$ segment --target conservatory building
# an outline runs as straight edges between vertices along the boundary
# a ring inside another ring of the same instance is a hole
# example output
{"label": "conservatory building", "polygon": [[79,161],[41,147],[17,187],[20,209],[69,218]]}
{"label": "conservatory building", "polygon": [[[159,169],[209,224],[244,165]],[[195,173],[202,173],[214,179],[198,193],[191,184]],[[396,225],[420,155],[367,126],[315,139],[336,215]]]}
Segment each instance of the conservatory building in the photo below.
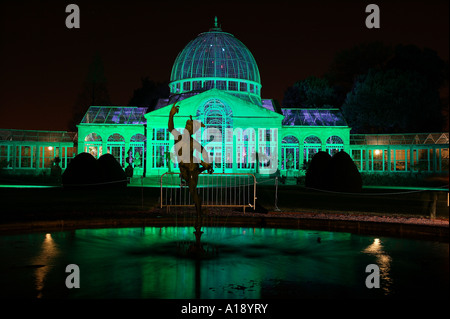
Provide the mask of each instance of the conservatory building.
{"label": "conservatory building", "polygon": [[112,154],[124,169],[131,164],[134,168],[134,177],[159,176],[165,172],[178,170],[177,158],[174,154],[174,137],[168,130],[169,111],[176,102],[180,110],[174,117],[175,128],[182,132],[188,119],[198,120],[205,125],[193,137],[204,146],[217,173],[249,173],[268,174],[279,173],[285,176],[295,176],[302,173],[316,152],[323,151],[333,154],[342,150],[350,155],[361,172],[448,172],[449,150],[449,133],[375,135],[360,135],[350,134],[351,129],[339,109],[333,108],[305,109],[280,107],[273,99],[261,98],[262,85],[258,66],[250,50],[232,34],[225,32],[218,26],[217,21],[209,31],[200,34],[180,51],[173,64],[169,85],[171,96],[167,99],[160,99],[152,112],[144,107],[91,106],[78,126],[78,133],[57,132],[53,134],[60,140],[49,140],[43,132],[38,139],[23,140],[31,134],[24,134],[22,140],[18,141],[17,133],[3,132],[0,136],[0,161],[4,170],[32,172],[49,166],[47,158],[53,156],[62,156],[63,170],[76,153],[88,152],[97,158],[106,153]]}
{"label": "conservatory building", "polygon": [[[169,170],[177,170],[177,163],[172,154],[173,138],[168,129],[169,114],[173,104],[179,105],[179,110],[174,119],[175,128],[184,128],[186,122],[190,117],[203,123],[205,127],[198,131],[195,137],[207,150],[215,172],[223,173],[256,172],[263,174],[271,174],[279,169],[282,174],[294,174],[308,162],[317,151],[324,150],[334,152],[340,150],[349,151],[350,130],[339,110],[331,109],[300,110],[296,109],[280,109],[274,100],[261,98],[261,81],[258,66],[253,56],[246,46],[231,34],[222,31],[217,24],[207,32],[202,33],[189,43],[178,55],[173,65],[169,87],[172,95],[170,99],[160,100],[155,111],[145,114],[150,153],[146,160],[147,167],[146,172],[151,175],[159,175]],[[212,128],[216,133],[212,139],[209,133]]]}

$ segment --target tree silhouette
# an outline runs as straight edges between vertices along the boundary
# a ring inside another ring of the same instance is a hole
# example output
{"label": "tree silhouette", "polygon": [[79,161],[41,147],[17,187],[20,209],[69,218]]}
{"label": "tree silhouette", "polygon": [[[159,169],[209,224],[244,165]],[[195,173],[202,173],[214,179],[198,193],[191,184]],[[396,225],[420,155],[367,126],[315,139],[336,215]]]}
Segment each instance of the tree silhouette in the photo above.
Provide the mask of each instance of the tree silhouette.
{"label": "tree silhouette", "polygon": [[413,70],[411,71],[395,69],[370,70],[367,75],[360,76],[342,107],[342,111],[353,133],[401,133],[438,132],[442,130],[442,115],[441,110],[442,106],[438,90],[430,90],[430,85],[425,76]]}
{"label": "tree silhouette", "polygon": [[[375,64],[374,68],[369,69],[367,73],[358,75],[352,66],[342,69],[347,70],[353,69],[355,78],[354,85],[347,95],[342,110],[353,132],[366,133],[438,132],[445,129],[445,108],[448,104],[448,96],[443,98],[439,95],[448,80],[448,65],[432,50],[427,48],[421,49],[413,45],[396,45],[392,55],[387,61],[383,62],[383,54],[379,54],[379,59],[370,59]],[[349,62],[353,67],[356,63]],[[350,61],[351,54],[346,60]],[[385,52],[380,48],[379,52]],[[385,57],[389,56],[386,51]]]}
{"label": "tree silhouette", "polygon": [[89,107],[91,106],[112,105],[107,87],[107,81],[104,72],[104,67],[99,53],[95,54],[91,63],[89,66],[87,75],[82,87],[81,91],[77,98],[73,108],[73,116],[69,123],[69,129],[76,132],[76,125],[80,123]]}
{"label": "tree silhouette", "polygon": [[413,45],[399,45],[395,47],[395,53],[392,59],[387,64],[387,68],[392,69],[396,69],[404,71],[415,71],[424,77],[431,89],[435,90],[441,88],[448,79],[448,65],[438,56],[437,52],[428,48],[421,49]]}
{"label": "tree silhouette", "polygon": [[311,76],[303,80],[295,83],[295,84],[287,89],[284,95],[283,102],[283,107],[306,108],[318,108],[327,107],[337,104],[336,95],[333,89],[329,84],[327,79]]}
{"label": "tree silhouette", "polygon": [[160,98],[168,98],[170,93],[169,89],[168,82],[155,82],[149,79],[149,77],[141,78],[142,86],[139,88],[134,90],[133,96],[131,98],[128,105],[135,106],[144,107],[148,107],[148,112],[153,111],[157,103]]}
{"label": "tree silhouette", "polygon": [[362,75],[367,74],[370,69],[382,69],[393,56],[393,48],[380,42],[372,42],[357,45],[349,49],[343,50],[337,53],[336,54],[328,70],[323,76],[329,80],[330,85],[341,87],[348,92],[352,87],[356,78]]}

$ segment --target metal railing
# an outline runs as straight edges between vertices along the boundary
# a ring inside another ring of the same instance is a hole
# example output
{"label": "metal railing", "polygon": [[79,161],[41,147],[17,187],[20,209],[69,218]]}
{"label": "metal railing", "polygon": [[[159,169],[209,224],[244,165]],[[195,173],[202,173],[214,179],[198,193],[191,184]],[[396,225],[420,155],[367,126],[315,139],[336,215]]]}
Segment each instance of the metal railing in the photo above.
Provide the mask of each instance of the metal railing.
{"label": "metal railing", "polygon": [[[198,194],[202,201],[202,207],[242,207],[245,214],[245,209],[249,207],[255,210],[256,198],[256,178],[253,174],[247,173],[215,173],[211,174],[203,173],[199,175],[197,187]],[[170,173],[168,172],[161,175],[160,186],[161,184],[160,208],[166,207],[168,211],[170,207],[184,207],[188,206],[193,207],[195,206],[190,194],[188,185],[181,179],[180,173]]]}

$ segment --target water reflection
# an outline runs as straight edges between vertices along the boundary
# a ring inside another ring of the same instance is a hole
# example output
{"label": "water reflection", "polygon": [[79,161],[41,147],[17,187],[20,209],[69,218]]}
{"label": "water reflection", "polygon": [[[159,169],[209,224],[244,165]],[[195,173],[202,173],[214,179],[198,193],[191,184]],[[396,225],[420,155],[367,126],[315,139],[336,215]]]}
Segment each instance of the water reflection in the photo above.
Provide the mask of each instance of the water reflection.
{"label": "water reflection", "polygon": [[365,253],[376,257],[376,263],[380,270],[380,274],[382,286],[381,286],[387,296],[391,291],[391,287],[393,283],[393,279],[392,279],[390,274],[392,258],[383,250],[383,246],[381,241],[379,238],[375,238],[372,244],[366,247],[363,251]]}
{"label": "water reflection", "polygon": [[47,233],[41,246],[40,254],[31,261],[36,268],[35,273],[35,281],[37,293],[37,298],[41,298],[43,294],[43,290],[46,277],[50,271],[52,267],[52,262],[59,252],[58,248],[51,235],[52,234]]}
{"label": "water reflection", "polygon": [[[288,229],[231,227],[207,227],[202,241],[206,249],[213,252],[208,259],[196,260],[179,253],[180,247],[187,246],[193,241],[192,227],[146,227],[141,228],[84,229],[48,234],[28,234],[9,236],[0,236],[0,253],[4,261],[0,264],[0,287],[9,287],[0,290],[0,296],[15,297],[31,296],[41,298],[226,298],[248,299],[269,298],[392,298],[409,296],[430,298],[448,296],[449,259],[448,252],[448,243],[441,243],[389,238],[375,238],[347,233]],[[78,264],[81,275],[81,289],[68,289],[65,285],[67,264]],[[366,265],[376,263],[380,269],[380,289],[368,289],[364,284],[367,276]]]}

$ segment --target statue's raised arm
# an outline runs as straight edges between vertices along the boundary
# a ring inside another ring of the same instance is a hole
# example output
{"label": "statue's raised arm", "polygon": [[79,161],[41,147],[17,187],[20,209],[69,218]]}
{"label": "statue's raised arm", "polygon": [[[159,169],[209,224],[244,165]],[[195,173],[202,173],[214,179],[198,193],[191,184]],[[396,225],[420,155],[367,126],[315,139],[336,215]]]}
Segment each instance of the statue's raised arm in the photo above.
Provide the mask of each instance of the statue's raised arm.
{"label": "statue's raised arm", "polygon": [[181,133],[176,130],[175,131],[174,124],[174,120],[173,122],[174,115],[178,113],[179,111],[179,106],[175,105],[177,104],[175,102],[174,105],[173,105],[169,115],[168,127],[170,134],[171,132],[174,137],[176,141],[181,134]]}

